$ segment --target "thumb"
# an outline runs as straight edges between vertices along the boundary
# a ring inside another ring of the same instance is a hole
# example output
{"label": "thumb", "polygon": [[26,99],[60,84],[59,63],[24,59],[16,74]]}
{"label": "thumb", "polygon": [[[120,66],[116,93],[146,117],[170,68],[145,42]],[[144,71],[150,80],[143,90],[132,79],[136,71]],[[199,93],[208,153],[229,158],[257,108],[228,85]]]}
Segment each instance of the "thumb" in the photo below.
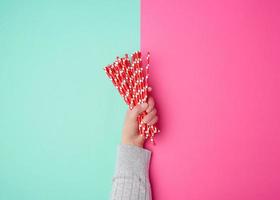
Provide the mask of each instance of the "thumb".
{"label": "thumb", "polygon": [[143,104],[139,104],[134,107],[131,111],[131,116],[133,119],[137,119],[138,115],[145,111],[147,109],[148,105],[147,103],[141,103]]}

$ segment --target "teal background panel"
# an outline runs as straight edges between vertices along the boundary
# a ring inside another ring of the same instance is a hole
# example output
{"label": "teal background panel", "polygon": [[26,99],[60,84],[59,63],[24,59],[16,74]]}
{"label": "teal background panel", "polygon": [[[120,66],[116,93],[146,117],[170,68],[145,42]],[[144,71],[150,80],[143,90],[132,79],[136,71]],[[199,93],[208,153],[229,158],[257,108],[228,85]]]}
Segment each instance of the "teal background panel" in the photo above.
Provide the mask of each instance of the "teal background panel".
{"label": "teal background panel", "polygon": [[111,182],[115,165],[116,147],[120,140],[122,125],[126,107],[113,86],[103,71],[103,67],[113,61],[117,55],[138,50],[140,46],[140,30],[139,1],[122,0],[100,1],[28,1],[0,0],[0,200],[24,200],[99,199],[108,199],[111,191]]}

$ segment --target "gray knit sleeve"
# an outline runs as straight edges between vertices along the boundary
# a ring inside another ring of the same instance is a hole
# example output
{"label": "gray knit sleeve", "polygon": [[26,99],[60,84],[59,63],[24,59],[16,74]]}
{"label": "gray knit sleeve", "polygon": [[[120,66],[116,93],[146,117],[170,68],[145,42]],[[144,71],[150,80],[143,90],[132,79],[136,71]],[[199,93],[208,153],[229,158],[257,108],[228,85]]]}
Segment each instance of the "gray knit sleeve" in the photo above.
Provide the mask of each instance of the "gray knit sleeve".
{"label": "gray knit sleeve", "polygon": [[116,168],[112,183],[111,200],[151,200],[151,188],[149,178],[149,168],[151,153],[151,151],[136,146],[120,144],[118,147],[117,153]]}

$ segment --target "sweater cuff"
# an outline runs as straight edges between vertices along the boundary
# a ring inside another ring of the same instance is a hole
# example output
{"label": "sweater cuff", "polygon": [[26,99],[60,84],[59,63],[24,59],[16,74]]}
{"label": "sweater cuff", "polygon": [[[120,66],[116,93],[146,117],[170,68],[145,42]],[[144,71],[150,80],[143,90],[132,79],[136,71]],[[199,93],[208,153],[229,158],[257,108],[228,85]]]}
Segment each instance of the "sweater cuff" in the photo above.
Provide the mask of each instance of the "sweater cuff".
{"label": "sweater cuff", "polygon": [[118,147],[116,170],[116,175],[125,174],[135,174],[140,176],[144,176],[148,177],[149,168],[151,153],[149,150],[132,145],[124,144],[120,144]]}

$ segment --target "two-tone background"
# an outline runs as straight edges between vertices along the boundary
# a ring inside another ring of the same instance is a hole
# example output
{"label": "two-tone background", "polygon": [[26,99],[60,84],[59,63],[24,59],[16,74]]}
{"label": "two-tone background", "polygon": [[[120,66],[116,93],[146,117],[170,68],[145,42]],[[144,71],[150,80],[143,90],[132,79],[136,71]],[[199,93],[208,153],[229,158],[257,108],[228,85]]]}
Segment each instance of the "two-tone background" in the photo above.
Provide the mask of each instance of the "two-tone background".
{"label": "two-tone background", "polygon": [[227,200],[231,199],[250,200],[276,200],[280,198],[280,63],[279,59],[280,45],[280,5],[278,1],[252,1],[190,0],[169,1],[149,0],[136,1],[120,0],[99,1],[29,0],[25,1],[13,0],[0,0],[0,200],[59,200],[64,199],[71,200],[108,199],[110,191],[115,161],[116,147],[119,142],[124,115],[126,107],[115,89],[105,75],[102,68],[113,61],[115,56],[133,52],[141,48],[143,52],[150,51],[152,60],[150,81],[159,112],[161,133],[156,138],[157,146],[147,145],[153,152],[150,174],[154,199],[159,200],[188,199],[195,200]]}

